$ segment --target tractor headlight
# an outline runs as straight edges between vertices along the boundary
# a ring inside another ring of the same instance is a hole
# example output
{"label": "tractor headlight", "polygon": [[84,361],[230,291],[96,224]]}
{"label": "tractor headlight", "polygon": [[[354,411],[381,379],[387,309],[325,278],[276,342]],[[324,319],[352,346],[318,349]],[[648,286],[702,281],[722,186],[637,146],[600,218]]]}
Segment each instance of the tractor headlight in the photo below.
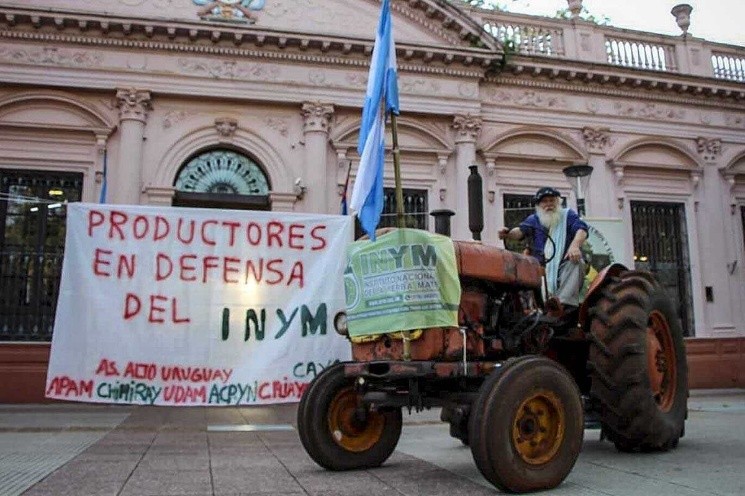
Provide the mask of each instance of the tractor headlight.
{"label": "tractor headlight", "polygon": [[334,327],[337,333],[343,336],[348,336],[348,325],[346,312],[338,312],[334,318]]}

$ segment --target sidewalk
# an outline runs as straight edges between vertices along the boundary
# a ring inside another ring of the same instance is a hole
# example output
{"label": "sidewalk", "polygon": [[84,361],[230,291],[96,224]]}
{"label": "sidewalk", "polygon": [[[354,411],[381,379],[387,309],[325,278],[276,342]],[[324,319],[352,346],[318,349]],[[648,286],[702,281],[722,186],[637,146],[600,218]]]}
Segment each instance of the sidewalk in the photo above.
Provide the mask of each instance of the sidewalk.
{"label": "sidewalk", "polygon": [[[397,451],[383,467],[374,470],[338,473],[328,472],[315,465],[305,453],[294,429],[295,405],[241,408],[183,408],[106,406],[75,404],[0,405],[0,495],[57,496],[118,495],[127,496],[168,495],[204,496],[271,495],[411,495],[494,494],[498,492],[482,479],[470,458],[470,451],[448,436],[446,424],[440,424],[436,410],[404,417],[404,432]],[[699,494],[726,495],[745,494],[745,390],[692,391],[687,434],[678,450],[667,454],[631,455],[617,453],[609,443],[597,443],[598,431],[587,431],[582,455],[568,480],[550,494],[613,495],[649,494],[652,487],[655,496]]]}

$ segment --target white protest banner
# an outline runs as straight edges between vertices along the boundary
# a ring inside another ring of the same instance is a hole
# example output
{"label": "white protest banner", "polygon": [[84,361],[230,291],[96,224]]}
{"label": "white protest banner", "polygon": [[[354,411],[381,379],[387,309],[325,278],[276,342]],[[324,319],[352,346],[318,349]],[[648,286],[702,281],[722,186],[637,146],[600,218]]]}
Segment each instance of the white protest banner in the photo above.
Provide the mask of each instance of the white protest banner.
{"label": "white protest banner", "polygon": [[350,344],[333,330],[333,317],[345,308],[343,273],[346,263],[345,250],[352,237],[352,217],[309,214],[86,204],[68,204],[65,255],[45,395],[55,399],[91,402],[158,405],[201,406],[264,404],[298,401],[310,381],[326,366],[350,358]]}

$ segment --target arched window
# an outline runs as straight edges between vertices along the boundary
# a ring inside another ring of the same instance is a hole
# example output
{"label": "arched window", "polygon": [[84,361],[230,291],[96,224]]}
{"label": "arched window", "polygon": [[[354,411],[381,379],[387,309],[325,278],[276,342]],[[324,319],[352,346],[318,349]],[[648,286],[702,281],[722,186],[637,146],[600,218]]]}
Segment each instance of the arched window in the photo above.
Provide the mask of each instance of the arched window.
{"label": "arched window", "polygon": [[260,166],[249,157],[232,150],[218,149],[201,153],[189,159],[181,169],[175,181],[176,194],[174,200],[174,206],[185,206],[265,210],[269,208],[269,197],[270,185],[267,177]]}

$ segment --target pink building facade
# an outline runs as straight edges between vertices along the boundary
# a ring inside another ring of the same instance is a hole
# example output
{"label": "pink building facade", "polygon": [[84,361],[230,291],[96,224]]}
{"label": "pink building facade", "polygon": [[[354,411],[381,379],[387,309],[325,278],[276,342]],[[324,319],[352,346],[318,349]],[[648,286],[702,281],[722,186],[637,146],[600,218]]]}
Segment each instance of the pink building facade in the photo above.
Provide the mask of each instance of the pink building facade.
{"label": "pink building facade", "polygon": [[[278,211],[337,213],[348,170],[354,176],[359,160],[356,147],[369,61],[380,7],[379,0],[269,0],[208,2],[201,0],[6,0],[0,8],[0,178],[3,196],[2,267],[0,271],[0,369],[18,379],[19,389],[33,389],[45,366],[63,246],[64,201],[267,209]],[[540,186],[551,185],[564,192],[571,207],[577,201],[562,168],[583,163],[593,167],[586,196],[587,217],[618,220],[623,229],[624,263],[655,270],[680,302],[692,352],[741,365],[745,356],[745,48],[712,43],[686,34],[675,37],[598,26],[581,20],[558,20],[456,7],[442,0],[393,0],[402,114],[398,130],[408,211],[417,214],[418,226],[434,230],[430,210],[452,209],[452,237],[469,239],[466,186],[470,165],[477,165],[484,182],[485,243],[498,244],[497,232]],[[732,384],[745,384],[745,370],[734,367]],[[36,398],[39,392],[17,395],[0,391],[18,402]],[[385,186],[393,187],[392,157],[388,158]]]}

